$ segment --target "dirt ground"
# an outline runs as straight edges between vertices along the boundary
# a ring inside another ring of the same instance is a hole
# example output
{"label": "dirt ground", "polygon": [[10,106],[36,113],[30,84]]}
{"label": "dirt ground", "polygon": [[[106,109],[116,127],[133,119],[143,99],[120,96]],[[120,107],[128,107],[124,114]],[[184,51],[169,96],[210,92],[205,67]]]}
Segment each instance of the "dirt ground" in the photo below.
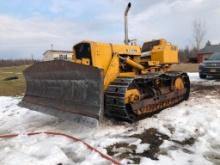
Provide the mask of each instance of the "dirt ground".
{"label": "dirt ground", "polygon": [[[130,136],[128,136],[128,138],[132,138],[132,137],[141,139],[142,140],[142,144],[146,143],[149,144],[149,149],[141,153],[136,153],[137,146],[133,144],[129,146],[129,143],[118,143],[111,145],[106,148],[108,154],[112,156],[118,155],[118,159],[122,159],[126,158],[132,160],[134,164],[139,164],[141,159],[141,157],[145,157],[149,158],[153,160],[158,160],[158,154],[167,155],[167,154],[166,150],[165,152],[159,149],[160,146],[163,142],[165,140],[172,141],[172,142],[177,145],[172,146],[173,150],[180,148],[177,146],[181,146],[183,151],[184,152],[188,153],[192,153],[193,152],[183,147],[186,145],[193,145],[196,139],[192,137],[184,140],[183,141],[173,140],[167,135],[160,133],[157,129],[153,128],[150,128],[146,130],[141,134],[137,134]],[[124,152],[120,151],[124,150]]]}

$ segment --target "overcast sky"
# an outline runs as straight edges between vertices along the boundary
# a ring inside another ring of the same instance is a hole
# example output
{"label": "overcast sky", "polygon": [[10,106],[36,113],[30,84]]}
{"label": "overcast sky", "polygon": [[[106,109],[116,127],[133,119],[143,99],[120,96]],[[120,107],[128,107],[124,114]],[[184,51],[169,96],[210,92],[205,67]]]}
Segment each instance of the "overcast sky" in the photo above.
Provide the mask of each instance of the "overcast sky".
{"label": "overcast sky", "polygon": [[[118,43],[123,42],[124,38],[123,25],[123,16],[124,10],[128,2],[127,0],[0,0],[0,58],[30,58],[32,53],[35,58],[41,58],[43,53],[46,49],[50,49],[50,45],[53,44],[55,49],[62,49],[71,50],[74,44],[82,40],[94,40],[106,42],[114,42]],[[194,20],[200,20],[206,24],[207,32],[205,38],[213,43],[220,43],[220,0],[135,0],[131,0],[132,6],[129,16],[129,39],[138,39],[138,43],[149,40],[160,38],[165,38],[178,46],[182,48],[193,43],[192,34],[192,24]]]}

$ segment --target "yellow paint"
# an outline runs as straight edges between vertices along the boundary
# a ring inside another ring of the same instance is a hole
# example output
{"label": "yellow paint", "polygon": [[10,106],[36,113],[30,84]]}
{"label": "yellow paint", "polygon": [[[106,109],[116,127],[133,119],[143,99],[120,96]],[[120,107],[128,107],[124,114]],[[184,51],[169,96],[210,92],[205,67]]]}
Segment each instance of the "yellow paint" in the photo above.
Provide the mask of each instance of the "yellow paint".
{"label": "yellow paint", "polygon": [[130,89],[126,91],[125,96],[125,104],[131,103],[135,103],[133,102],[140,100],[141,95],[138,89]]}
{"label": "yellow paint", "polygon": [[160,62],[158,61],[148,61],[148,65],[151,66],[155,66],[160,64]]}
{"label": "yellow paint", "polygon": [[[138,46],[132,45],[134,46],[129,45],[117,44],[103,43],[99,42],[87,41],[83,41],[79,43],[76,45],[86,43],[90,44],[91,50],[92,61],[92,65],[102,69],[104,70],[104,74],[106,74],[108,68],[111,62],[112,58],[114,54],[122,54],[132,56],[140,56],[141,54],[141,48]],[[75,54],[73,57],[74,58],[76,58]],[[75,51],[73,52],[75,53]]]}
{"label": "yellow paint", "polygon": [[163,39],[161,39],[160,42],[160,44],[156,46],[154,46],[151,52],[151,61],[159,61],[160,64],[174,64],[178,63],[178,51],[177,47],[171,44],[165,40]]}
{"label": "yellow paint", "polygon": [[175,89],[180,90],[184,89],[184,83],[181,77],[179,77],[175,80],[174,87],[175,85]]}
{"label": "yellow paint", "polygon": [[110,64],[105,75],[104,80],[104,89],[107,89],[108,85],[118,77],[119,73],[119,59],[117,54],[116,53],[113,57],[113,59],[112,59]]}
{"label": "yellow paint", "polygon": [[125,59],[125,62],[131,66],[140,70],[143,70],[144,68],[145,67],[140,64],[132,60],[128,57]]}
{"label": "yellow paint", "polygon": [[[77,44],[73,48],[73,52],[72,61],[76,63],[86,65],[91,65],[103,69],[104,73],[104,89],[107,89],[110,83],[118,77],[134,77],[139,74],[146,74],[149,72],[163,70],[164,66],[167,65],[178,62],[178,54],[177,56],[178,49],[162,38],[158,43],[158,44],[153,46],[152,50],[150,50],[150,58],[142,58],[141,47],[136,45],[113,44],[89,41],[83,41]],[[136,90],[129,90],[126,97],[127,101],[134,96],[138,95]],[[178,89],[182,87],[180,81],[176,80],[175,84]],[[128,70],[123,70],[124,66],[127,66]],[[78,46],[78,49],[75,48]]]}
{"label": "yellow paint", "polygon": [[81,63],[85,65],[90,65],[90,59],[86,58],[82,58]]}
{"label": "yellow paint", "polygon": [[136,76],[135,72],[121,72],[120,74],[119,72],[119,77],[135,77]]}

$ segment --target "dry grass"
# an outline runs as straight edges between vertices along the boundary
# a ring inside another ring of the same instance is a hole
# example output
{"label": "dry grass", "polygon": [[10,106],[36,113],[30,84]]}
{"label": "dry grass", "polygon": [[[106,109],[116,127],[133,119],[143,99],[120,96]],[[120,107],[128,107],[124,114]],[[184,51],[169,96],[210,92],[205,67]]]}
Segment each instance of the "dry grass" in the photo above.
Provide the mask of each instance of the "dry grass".
{"label": "dry grass", "polygon": [[[4,67],[0,67],[0,96],[14,96],[23,95],[25,90],[25,82],[24,77],[22,72],[27,66],[25,65],[21,65],[23,66]],[[19,79],[11,80],[7,80],[6,82],[5,78],[14,77],[12,76],[17,76],[18,78]]]}
{"label": "dry grass", "polygon": [[[0,96],[20,96],[24,94],[25,90],[25,81],[22,72],[26,67],[27,69],[27,65],[22,65],[22,66],[4,67],[0,67]],[[173,65],[171,68],[171,70],[183,71],[188,72],[197,72],[198,70],[198,64],[176,64],[178,65]],[[13,76],[17,76],[18,78],[19,79],[6,81],[4,79]]]}
{"label": "dry grass", "polygon": [[199,64],[196,64],[189,63],[185,64],[176,64],[171,66],[171,70],[181,71],[188,72],[198,72],[198,70]]}

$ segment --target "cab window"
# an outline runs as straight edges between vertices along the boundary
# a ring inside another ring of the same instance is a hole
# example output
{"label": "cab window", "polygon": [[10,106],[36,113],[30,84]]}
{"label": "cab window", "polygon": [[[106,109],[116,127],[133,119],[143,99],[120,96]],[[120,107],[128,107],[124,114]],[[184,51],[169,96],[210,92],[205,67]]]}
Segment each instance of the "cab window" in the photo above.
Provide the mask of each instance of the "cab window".
{"label": "cab window", "polygon": [[79,44],[78,44],[75,46],[74,47],[75,52],[76,56],[77,59],[88,58],[89,58],[91,62],[91,47],[89,43],[81,43]]}

